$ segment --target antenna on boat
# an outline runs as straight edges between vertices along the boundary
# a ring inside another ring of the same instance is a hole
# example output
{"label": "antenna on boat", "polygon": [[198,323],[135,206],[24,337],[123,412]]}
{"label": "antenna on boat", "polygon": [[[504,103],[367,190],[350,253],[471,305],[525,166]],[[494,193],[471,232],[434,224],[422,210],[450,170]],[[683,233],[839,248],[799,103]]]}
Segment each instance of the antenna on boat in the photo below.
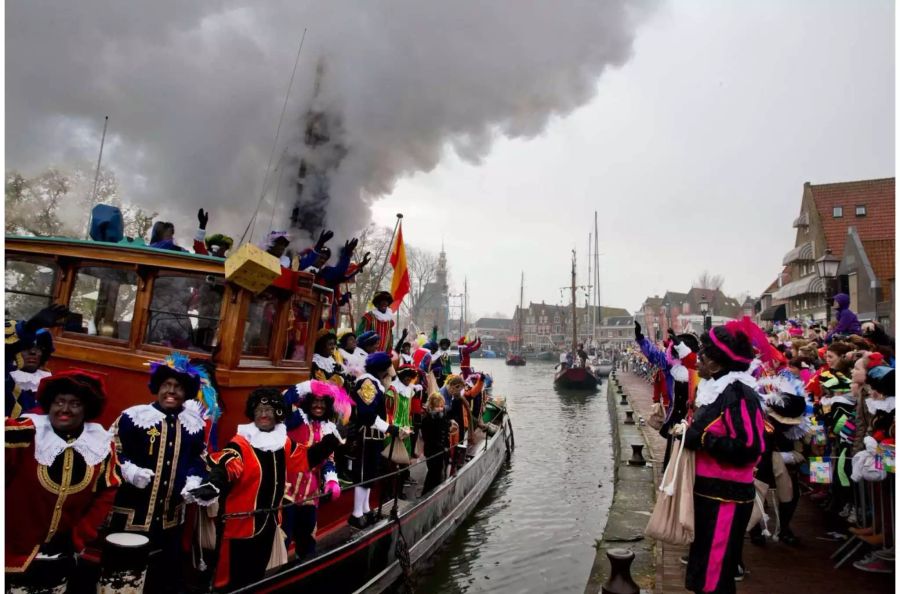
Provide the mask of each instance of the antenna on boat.
{"label": "antenna on boat", "polygon": [[302,49],[308,28],[304,28],[298,49],[288,87],[285,96],[282,110],[278,122],[263,181],[261,193],[255,210],[242,235],[239,243],[243,243],[248,231],[252,240],[252,238],[259,209],[265,196],[273,157],[277,147],[284,116],[293,84]]}
{"label": "antenna on boat", "polygon": [[[105,138],[107,131],[109,116],[107,115],[104,119],[104,124],[98,158],[93,186],[90,197],[91,208],[93,208],[96,197],[97,188],[99,177],[103,151],[105,143]],[[90,221],[86,230],[85,238],[89,238],[90,230]]]}

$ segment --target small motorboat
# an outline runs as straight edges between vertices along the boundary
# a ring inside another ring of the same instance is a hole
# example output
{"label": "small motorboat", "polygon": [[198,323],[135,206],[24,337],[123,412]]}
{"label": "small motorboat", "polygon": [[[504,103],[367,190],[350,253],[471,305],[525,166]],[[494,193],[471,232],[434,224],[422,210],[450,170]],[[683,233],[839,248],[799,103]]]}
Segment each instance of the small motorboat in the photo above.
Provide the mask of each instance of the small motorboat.
{"label": "small motorboat", "polygon": [[608,377],[612,371],[613,365],[611,361],[607,359],[601,359],[593,361],[591,365],[594,374],[598,377]]}
{"label": "small motorboat", "polygon": [[506,365],[511,366],[526,366],[526,360],[524,356],[517,354],[509,353],[506,358]]}

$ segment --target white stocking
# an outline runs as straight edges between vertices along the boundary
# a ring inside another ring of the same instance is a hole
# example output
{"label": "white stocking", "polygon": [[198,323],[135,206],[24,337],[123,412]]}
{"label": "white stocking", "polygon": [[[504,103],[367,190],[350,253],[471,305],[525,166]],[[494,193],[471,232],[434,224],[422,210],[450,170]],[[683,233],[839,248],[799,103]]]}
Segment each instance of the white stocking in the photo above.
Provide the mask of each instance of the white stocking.
{"label": "white stocking", "polygon": [[352,515],[355,517],[359,518],[363,516],[368,506],[367,502],[368,500],[368,489],[363,487],[354,487],[354,503]]}
{"label": "white stocking", "polygon": [[363,502],[363,506],[365,513],[371,512],[369,504],[370,494],[370,488],[363,488],[365,495]]}

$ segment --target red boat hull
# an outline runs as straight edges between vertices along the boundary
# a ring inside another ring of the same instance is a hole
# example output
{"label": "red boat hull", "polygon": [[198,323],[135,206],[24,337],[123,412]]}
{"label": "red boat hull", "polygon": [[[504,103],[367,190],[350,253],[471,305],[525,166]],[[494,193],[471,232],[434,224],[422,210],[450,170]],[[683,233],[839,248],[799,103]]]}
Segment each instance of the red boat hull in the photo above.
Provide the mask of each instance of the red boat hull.
{"label": "red boat hull", "polygon": [[509,355],[506,360],[506,365],[511,366],[525,366],[526,362],[525,358],[521,355]]}
{"label": "red boat hull", "polygon": [[597,388],[598,378],[587,368],[577,367],[561,370],[557,373],[554,380],[554,385],[559,388],[592,390]]}

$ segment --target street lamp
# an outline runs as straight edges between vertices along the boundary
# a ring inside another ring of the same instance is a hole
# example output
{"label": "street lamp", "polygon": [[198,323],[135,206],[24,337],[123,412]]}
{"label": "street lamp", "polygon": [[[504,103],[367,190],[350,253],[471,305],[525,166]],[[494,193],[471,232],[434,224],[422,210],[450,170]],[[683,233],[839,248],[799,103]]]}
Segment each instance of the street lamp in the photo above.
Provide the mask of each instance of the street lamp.
{"label": "street lamp", "polygon": [[711,328],[712,324],[710,315],[708,316],[710,304],[705,295],[699,302],[700,311],[703,317],[703,327],[705,332],[708,332]]}
{"label": "street lamp", "polygon": [[826,293],[825,297],[826,305],[826,323],[830,323],[831,319],[831,304],[827,301],[832,294],[831,289],[832,280],[836,279],[840,263],[840,259],[833,255],[831,249],[826,249],[825,253],[822,257],[815,261],[816,271],[819,278],[823,280],[824,288]]}

